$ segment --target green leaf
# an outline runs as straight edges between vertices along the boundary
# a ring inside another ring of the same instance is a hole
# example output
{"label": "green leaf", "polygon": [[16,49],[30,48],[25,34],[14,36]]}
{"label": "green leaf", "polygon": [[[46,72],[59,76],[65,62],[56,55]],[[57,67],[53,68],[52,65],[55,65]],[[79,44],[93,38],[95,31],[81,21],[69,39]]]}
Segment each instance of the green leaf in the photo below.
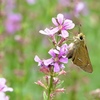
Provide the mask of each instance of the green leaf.
{"label": "green leaf", "polygon": [[61,86],[64,82],[65,81],[60,81],[59,84],[57,84],[56,88],[62,87]]}
{"label": "green leaf", "polygon": [[47,100],[48,98],[48,97],[45,91],[44,90],[43,95],[44,100]]}

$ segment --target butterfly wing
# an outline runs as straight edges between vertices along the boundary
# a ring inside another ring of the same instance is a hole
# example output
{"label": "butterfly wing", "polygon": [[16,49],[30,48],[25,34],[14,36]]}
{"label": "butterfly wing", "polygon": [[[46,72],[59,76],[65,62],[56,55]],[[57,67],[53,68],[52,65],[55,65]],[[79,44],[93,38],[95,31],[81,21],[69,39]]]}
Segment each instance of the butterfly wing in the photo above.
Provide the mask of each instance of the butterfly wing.
{"label": "butterfly wing", "polygon": [[75,64],[85,71],[91,73],[93,71],[92,67],[88,53],[88,51],[86,45],[83,44],[83,45],[78,46],[80,47],[74,48],[73,53],[72,60],[74,64]]}

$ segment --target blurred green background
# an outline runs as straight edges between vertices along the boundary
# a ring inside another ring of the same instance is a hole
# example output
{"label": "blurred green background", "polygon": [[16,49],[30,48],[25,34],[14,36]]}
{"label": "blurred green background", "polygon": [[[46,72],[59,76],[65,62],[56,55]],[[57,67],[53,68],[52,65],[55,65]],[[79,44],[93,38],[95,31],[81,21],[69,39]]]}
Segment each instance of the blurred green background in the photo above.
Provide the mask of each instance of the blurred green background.
{"label": "blurred green background", "polygon": [[[51,27],[53,25],[51,21],[52,17],[56,17],[58,13],[62,13],[67,18],[71,18],[76,25],[82,24],[81,31],[85,34],[86,38],[86,42],[88,49],[94,72],[90,74],[78,69],[77,67],[73,67],[72,63],[70,60],[67,66],[66,64],[66,69],[69,73],[65,76],[61,77],[61,80],[65,80],[63,86],[66,90],[67,91],[56,96],[56,100],[100,100],[100,98],[98,99],[93,99],[94,97],[89,93],[93,90],[100,88],[100,69],[99,71],[100,63],[100,30],[100,0],[67,0],[1,0],[0,7],[0,77],[5,77],[7,80],[7,85],[13,88],[15,90],[12,92],[7,94],[10,98],[10,100],[43,100],[42,94],[43,90],[43,88],[33,83],[40,79],[44,76],[44,74],[40,72],[36,62],[34,62],[34,56],[37,55],[41,58],[48,58],[48,50],[53,47],[52,46],[47,36],[43,36],[43,35],[39,33],[39,30],[43,30],[47,27]],[[9,17],[12,13],[15,14],[20,14],[20,18],[18,17],[19,19],[16,18],[12,20],[11,18],[9,21]],[[12,31],[8,29],[12,27]]]}

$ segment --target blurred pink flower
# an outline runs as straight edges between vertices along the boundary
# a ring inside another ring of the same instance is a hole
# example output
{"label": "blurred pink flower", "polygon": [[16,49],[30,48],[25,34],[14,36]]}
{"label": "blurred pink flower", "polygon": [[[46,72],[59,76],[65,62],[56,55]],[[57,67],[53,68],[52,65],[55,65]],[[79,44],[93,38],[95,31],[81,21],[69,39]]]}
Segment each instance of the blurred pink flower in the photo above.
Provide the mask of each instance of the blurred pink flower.
{"label": "blurred pink flower", "polygon": [[69,35],[68,31],[66,30],[73,29],[75,25],[72,21],[73,20],[65,19],[64,18],[63,14],[59,14],[58,13],[57,18],[52,18],[52,21],[54,25],[55,25],[57,30],[55,31],[59,31],[62,32],[58,35],[64,38],[68,37]]}
{"label": "blurred pink flower", "polygon": [[9,97],[5,95],[5,92],[8,91],[12,92],[13,90],[13,89],[9,87],[4,83],[6,83],[6,79],[4,78],[0,78],[0,100],[9,100]]}
{"label": "blurred pink flower", "polygon": [[86,3],[82,2],[77,2],[79,3],[76,3],[74,10],[74,12],[77,18],[79,16],[80,14],[80,13],[84,15],[87,15],[88,13],[88,9]]}
{"label": "blurred pink flower", "polygon": [[9,97],[4,94],[6,93],[0,92],[0,100],[9,100]]}
{"label": "blurred pink flower", "polygon": [[2,0],[5,5],[5,9],[4,7],[6,13],[8,14],[12,12],[13,12],[14,9],[16,4],[16,0]]}
{"label": "blurred pink flower", "polygon": [[8,91],[12,92],[14,90],[11,88],[6,86],[8,85],[4,84],[6,83],[6,79],[4,78],[0,78],[0,92],[4,92]]}
{"label": "blurred pink flower", "polygon": [[36,0],[26,0],[28,4],[35,4],[36,2]]}
{"label": "blurred pink flower", "polygon": [[71,0],[58,0],[59,4],[63,6],[70,6],[71,4]]}
{"label": "blurred pink flower", "polygon": [[5,22],[5,27],[7,32],[11,34],[12,34],[21,29],[21,24],[22,16],[19,14],[11,14],[7,15],[7,18]]}

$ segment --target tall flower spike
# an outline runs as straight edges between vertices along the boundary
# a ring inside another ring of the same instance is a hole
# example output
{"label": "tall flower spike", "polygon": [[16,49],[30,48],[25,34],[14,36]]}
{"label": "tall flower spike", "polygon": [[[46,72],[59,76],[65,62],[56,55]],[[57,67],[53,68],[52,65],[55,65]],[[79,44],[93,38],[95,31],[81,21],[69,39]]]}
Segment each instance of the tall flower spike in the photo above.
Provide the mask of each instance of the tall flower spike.
{"label": "tall flower spike", "polygon": [[52,21],[53,23],[56,27],[56,31],[60,31],[62,33],[58,35],[64,38],[68,37],[69,35],[68,31],[66,30],[73,29],[75,25],[72,21],[73,20],[65,19],[64,20],[64,16],[62,14],[58,14],[57,17],[58,18],[52,18]]}

